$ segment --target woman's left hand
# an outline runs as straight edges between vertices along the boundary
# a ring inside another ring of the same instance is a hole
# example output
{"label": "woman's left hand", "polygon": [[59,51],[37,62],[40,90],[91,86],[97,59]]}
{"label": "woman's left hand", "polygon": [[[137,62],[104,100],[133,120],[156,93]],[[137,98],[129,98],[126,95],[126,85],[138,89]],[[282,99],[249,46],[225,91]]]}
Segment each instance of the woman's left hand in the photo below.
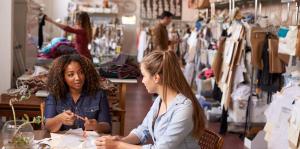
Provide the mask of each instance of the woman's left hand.
{"label": "woman's left hand", "polygon": [[95,142],[95,143],[97,147],[97,149],[117,149],[119,145],[120,141],[119,142],[119,137],[117,136],[104,136],[97,138]]}
{"label": "woman's left hand", "polygon": [[97,129],[98,123],[96,119],[88,119],[86,116],[85,119],[85,123],[84,124],[85,130],[89,130],[96,131]]}

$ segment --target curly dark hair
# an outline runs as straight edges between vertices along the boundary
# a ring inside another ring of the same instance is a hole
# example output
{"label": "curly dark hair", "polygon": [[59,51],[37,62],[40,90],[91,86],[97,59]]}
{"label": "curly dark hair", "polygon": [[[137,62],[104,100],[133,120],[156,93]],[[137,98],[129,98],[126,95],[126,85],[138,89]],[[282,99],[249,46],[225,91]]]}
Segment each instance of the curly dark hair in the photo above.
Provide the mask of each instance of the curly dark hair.
{"label": "curly dark hair", "polygon": [[64,72],[67,66],[72,62],[78,62],[80,65],[82,69],[85,76],[85,81],[83,87],[83,91],[87,92],[90,95],[95,95],[96,93],[100,88],[99,79],[99,75],[93,65],[91,61],[87,58],[78,54],[73,54],[69,55],[64,55],[54,60],[52,67],[51,67],[49,72],[47,86],[50,93],[57,99],[65,99],[66,95],[66,94],[69,90],[69,88],[64,79]]}

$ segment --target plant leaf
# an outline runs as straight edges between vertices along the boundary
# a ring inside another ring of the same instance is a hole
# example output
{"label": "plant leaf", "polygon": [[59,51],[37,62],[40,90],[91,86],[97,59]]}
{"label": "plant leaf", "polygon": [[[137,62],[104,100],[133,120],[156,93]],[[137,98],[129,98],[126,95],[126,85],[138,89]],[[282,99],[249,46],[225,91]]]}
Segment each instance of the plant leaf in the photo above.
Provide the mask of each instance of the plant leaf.
{"label": "plant leaf", "polygon": [[26,122],[29,122],[29,116],[26,114],[24,114],[24,115]]}

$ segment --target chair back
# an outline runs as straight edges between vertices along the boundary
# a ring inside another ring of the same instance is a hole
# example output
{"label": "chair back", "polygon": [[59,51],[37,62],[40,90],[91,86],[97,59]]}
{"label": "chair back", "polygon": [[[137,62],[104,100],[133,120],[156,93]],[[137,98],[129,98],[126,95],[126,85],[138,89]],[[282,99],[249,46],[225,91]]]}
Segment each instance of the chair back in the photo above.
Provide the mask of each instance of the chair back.
{"label": "chair back", "polygon": [[223,139],[221,136],[214,132],[210,130],[206,129],[205,128],[203,135],[200,137],[198,145],[199,144],[201,148],[202,149],[221,149],[223,145],[224,140]]}

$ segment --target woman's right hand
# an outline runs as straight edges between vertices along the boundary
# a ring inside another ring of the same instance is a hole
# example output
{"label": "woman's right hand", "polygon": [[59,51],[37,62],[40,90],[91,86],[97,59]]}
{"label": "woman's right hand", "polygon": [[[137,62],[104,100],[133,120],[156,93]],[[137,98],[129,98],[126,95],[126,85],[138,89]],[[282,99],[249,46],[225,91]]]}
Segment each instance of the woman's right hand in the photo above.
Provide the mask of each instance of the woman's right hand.
{"label": "woman's right hand", "polygon": [[66,111],[65,111],[62,113],[58,115],[60,120],[62,124],[70,126],[73,125],[76,118],[74,113],[69,110],[68,110]]}
{"label": "woman's right hand", "polygon": [[45,16],[45,20],[51,23],[54,21],[49,17],[47,16],[49,15],[44,14]]}

